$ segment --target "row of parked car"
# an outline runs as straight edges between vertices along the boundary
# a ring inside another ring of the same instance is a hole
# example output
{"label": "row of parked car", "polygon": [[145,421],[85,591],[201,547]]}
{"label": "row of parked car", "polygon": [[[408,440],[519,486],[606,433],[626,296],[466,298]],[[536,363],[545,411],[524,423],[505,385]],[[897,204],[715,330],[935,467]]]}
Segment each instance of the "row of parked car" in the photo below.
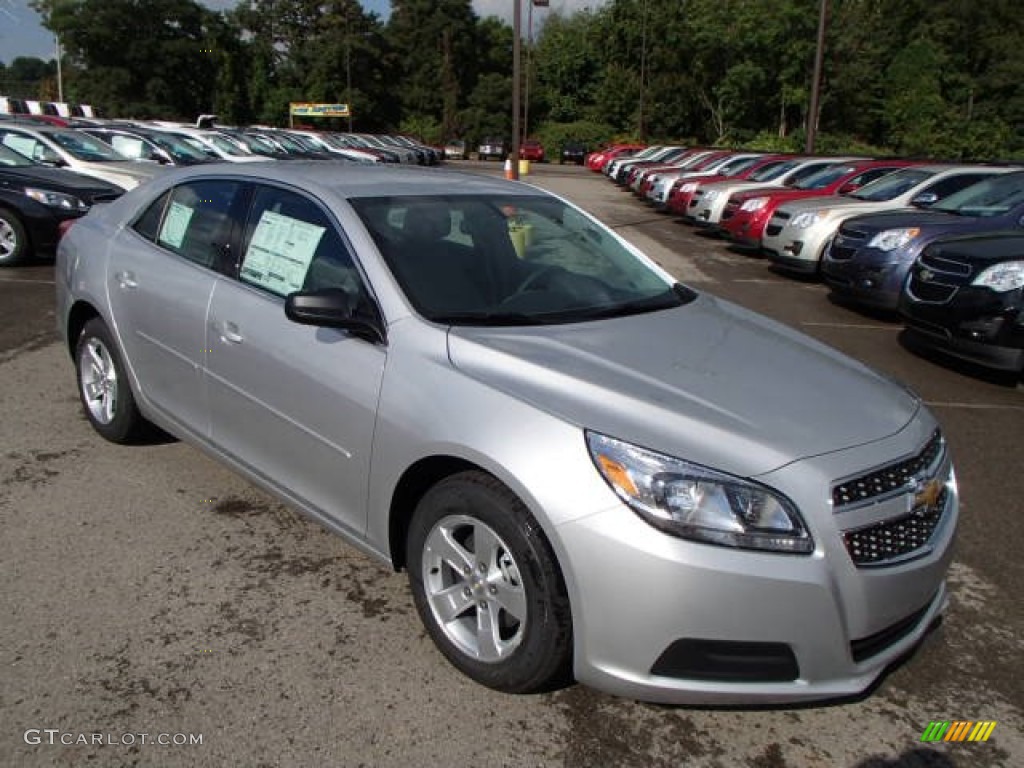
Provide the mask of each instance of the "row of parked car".
{"label": "row of parked car", "polygon": [[1024,372],[1024,166],[1005,164],[938,163],[907,159],[772,154],[679,146],[643,146],[623,144],[590,154],[585,164],[656,208],[680,216],[684,222],[721,236],[736,248],[766,256],[775,269],[822,278],[841,302],[865,310],[898,313],[906,320],[908,343],[1002,371]]}
{"label": "row of parked car", "polygon": [[336,133],[294,129],[213,127],[205,128],[166,122],[83,120],[71,121],[3,117],[0,121],[0,266],[12,265],[53,251],[62,223],[82,216],[97,202],[110,201],[169,167],[214,162],[254,163],[299,159],[348,162],[436,165],[444,161],[443,151],[402,136]]}

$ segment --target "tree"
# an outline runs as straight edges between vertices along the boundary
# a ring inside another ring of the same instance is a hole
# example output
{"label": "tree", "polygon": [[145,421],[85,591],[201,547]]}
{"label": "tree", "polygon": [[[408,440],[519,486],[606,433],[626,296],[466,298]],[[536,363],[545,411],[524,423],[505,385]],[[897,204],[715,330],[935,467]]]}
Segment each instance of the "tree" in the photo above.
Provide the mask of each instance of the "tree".
{"label": "tree", "polygon": [[[60,35],[66,55],[78,68],[90,70],[90,76],[77,79],[73,85],[78,100],[102,104],[111,113],[170,116],[192,118],[211,109],[214,84],[217,79],[217,55],[213,43],[218,37],[219,16],[192,0],[36,0],[33,4],[42,14],[47,27]],[[92,70],[102,71],[108,80],[99,83]]]}

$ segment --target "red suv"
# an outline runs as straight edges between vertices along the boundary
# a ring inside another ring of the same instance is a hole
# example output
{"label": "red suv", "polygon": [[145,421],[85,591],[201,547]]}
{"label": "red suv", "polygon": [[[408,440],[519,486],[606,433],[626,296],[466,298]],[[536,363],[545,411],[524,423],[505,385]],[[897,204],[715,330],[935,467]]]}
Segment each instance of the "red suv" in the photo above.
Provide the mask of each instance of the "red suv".
{"label": "red suv", "polygon": [[769,186],[745,190],[730,197],[720,224],[720,233],[738,245],[759,250],[766,225],[778,206],[791,200],[849,193],[868,183],[892,172],[916,164],[910,160],[856,160],[838,161],[785,187]]}
{"label": "red suv", "polygon": [[533,162],[543,162],[545,159],[545,151],[543,145],[538,140],[526,140],[520,147],[519,155],[521,159],[527,160]]}

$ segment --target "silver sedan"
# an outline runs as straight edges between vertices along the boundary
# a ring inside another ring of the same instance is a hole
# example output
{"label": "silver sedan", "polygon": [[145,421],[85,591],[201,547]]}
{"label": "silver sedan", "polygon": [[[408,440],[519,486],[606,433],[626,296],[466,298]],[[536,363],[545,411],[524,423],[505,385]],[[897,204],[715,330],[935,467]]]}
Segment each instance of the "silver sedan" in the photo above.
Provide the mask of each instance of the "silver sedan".
{"label": "silver sedan", "polygon": [[793,701],[859,694],[920,641],[947,605],[945,579],[957,524],[958,498],[949,450],[933,415],[904,387],[783,326],[678,283],[631,245],[575,206],[525,184],[442,171],[336,166],[301,162],[242,166],[213,165],[172,171],[78,221],[61,243],[57,268],[58,325],[71,354],[86,416],[100,435],[117,442],[140,442],[152,424],[191,442],[391,566],[407,571],[413,600],[433,641],[452,664],[478,682],[506,692],[539,691],[575,680],[622,695],[673,703]]}

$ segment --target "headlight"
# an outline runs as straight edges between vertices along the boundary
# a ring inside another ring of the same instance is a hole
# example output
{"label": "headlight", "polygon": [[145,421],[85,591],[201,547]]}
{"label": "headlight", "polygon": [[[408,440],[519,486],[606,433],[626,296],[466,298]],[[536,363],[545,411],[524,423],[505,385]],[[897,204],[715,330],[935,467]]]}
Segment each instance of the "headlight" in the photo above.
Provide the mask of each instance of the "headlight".
{"label": "headlight", "polygon": [[592,432],[586,432],[586,438],[591,456],[599,472],[620,499],[649,524],[671,535],[706,543],[739,548],[789,553],[811,553],[813,542],[794,506],[786,499],[764,486]]}
{"label": "headlight", "polygon": [[810,211],[801,213],[797,215],[791,220],[790,225],[795,228],[804,229],[812,226],[824,218],[828,213],[827,209],[820,211]]}
{"label": "headlight", "polygon": [[24,188],[24,194],[42,204],[64,210],[84,212],[89,208],[82,200],[74,196],[48,190],[36,188]]}
{"label": "headlight", "polygon": [[697,182],[688,182],[690,183],[685,183],[679,188],[681,192],[686,193],[691,192],[695,190],[697,186]]}
{"label": "headlight", "polygon": [[699,191],[697,194],[701,197],[704,202],[709,203],[715,201],[722,191],[716,190],[704,191],[702,195]]}
{"label": "headlight", "polygon": [[1000,293],[1006,292],[1024,287],[1024,261],[1010,261],[991,266],[984,270],[972,281],[972,285],[985,287]]}
{"label": "headlight", "polygon": [[747,200],[742,204],[740,210],[751,212],[759,210],[765,206],[768,201],[768,197],[755,197]]}
{"label": "headlight", "polygon": [[903,248],[915,238],[921,232],[918,227],[908,228],[890,229],[878,233],[868,243],[868,248],[875,248],[887,252],[897,249]]}

